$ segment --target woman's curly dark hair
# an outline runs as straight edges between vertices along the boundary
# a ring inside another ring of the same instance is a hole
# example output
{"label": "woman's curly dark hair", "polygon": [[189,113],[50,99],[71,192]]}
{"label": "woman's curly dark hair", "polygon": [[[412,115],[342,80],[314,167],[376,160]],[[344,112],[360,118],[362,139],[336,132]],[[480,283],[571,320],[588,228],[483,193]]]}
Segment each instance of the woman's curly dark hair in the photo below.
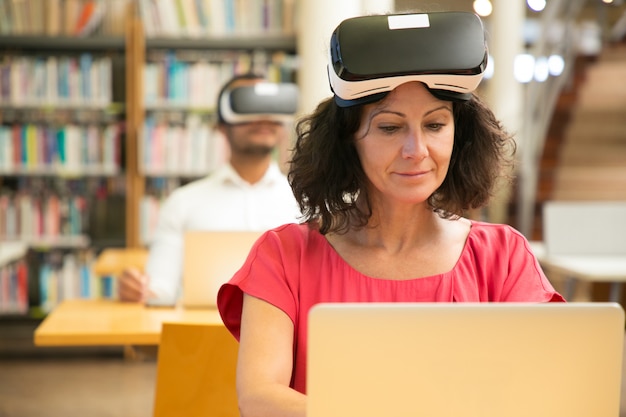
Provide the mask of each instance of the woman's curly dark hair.
{"label": "woman's curly dark hair", "polygon": [[[305,222],[318,223],[321,234],[335,232],[342,233],[353,227],[365,227],[372,213],[366,186],[367,180],[354,145],[354,136],[360,125],[363,106],[341,108],[330,98],[323,101],[312,114],[298,121],[296,127],[297,139],[293,150],[288,177],[295,197],[298,202]],[[497,180],[512,163],[515,150],[515,143],[494,114],[474,93],[469,101],[453,103],[453,114],[455,125],[454,144],[449,169],[443,183],[428,199],[429,204],[442,218],[452,218],[463,215],[467,210],[481,207],[487,204]],[[356,196],[365,201],[366,205],[356,204]]]}

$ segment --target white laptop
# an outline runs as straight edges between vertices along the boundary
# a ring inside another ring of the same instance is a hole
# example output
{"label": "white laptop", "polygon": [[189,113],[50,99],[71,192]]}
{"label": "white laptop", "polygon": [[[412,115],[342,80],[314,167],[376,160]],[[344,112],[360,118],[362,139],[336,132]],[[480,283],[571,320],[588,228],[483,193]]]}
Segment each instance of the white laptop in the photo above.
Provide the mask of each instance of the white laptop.
{"label": "white laptop", "polygon": [[215,307],[218,291],[221,285],[229,280],[244,263],[254,243],[263,232],[257,231],[192,231],[186,233],[184,237],[184,247],[181,303],[185,308]]}
{"label": "white laptop", "polygon": [[361,303],[357,304],[319,304],[310,311],[307,369],[307,417],[418,417],[619,417],[624,327],[624,312],[618,303],[527,304],[507,303],[422,303]]}

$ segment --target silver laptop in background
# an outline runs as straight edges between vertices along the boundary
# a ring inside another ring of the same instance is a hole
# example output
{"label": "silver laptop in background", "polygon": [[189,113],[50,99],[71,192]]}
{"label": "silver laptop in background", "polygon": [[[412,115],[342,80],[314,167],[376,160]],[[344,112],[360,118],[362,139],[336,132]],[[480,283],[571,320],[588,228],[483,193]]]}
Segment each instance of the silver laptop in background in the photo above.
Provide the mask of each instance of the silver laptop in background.
{"label": "silver laptop in background", "polygon": [[191,231],[184,234],[184,247],[181,303],[184,308],[211,308],[216,307],[217,293],[222,284],[228,281],[244,263],[255,241],[264,233],[260,231]]}
{"label": "silver laptop in background", "polygon": [[558,303],[548,304],[488,303],[344,303],[316,305],[310,312],[307,369],[307,417],[379,417],[383,416],[476,417],[619,417],[624,329],[624,312],[618,303]]}

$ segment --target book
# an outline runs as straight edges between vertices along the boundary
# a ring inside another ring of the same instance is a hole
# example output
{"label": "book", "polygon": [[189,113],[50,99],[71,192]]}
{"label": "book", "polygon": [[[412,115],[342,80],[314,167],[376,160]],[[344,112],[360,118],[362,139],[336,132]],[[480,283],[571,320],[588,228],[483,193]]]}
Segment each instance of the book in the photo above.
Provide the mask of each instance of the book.
{"label": "book", "polygon": [[70,36],[75,34],[76,23],[79,17],[81,10],[81,5],[80,0],[64,0],[65,8],[61,10],[63,10],[63,24],[61,25],[64,35]]}
{"label": "book", "polygon": [[178,24],[179,31],[178,35],[185,35],[187,31],[187,18],[186,14],[184,10],[183,1],[185,0],[173,0]]}
{"label": "book", "polygon": [[160,35],[165,36],[180,36],[181,32],[179,23],[178,16],[174,2],[176,0],[157,0],[157,5],[158,13],[161,25]]}
{"label": "book", "polygon": [[142,19],[145,35],[150,38],[158,35],[160,27],[158,12],[156,5],[153,0],[139,0],[138,5],[139,9],[139,13]]}
{"label": "book", "polygon": [[200,36],[205,36],[208,34],[209,20],[208,11],[206,8],[206,3],[202,0],[192,0],[195,1],[195,6],[197,14],[198,24],[199,28]]}
{"label": "book", "polygon": [[10,8],[11,4],[11,0],[0,0],[0,34],[8,35],[12,34],[13,30],[13,23],[11,17],[11,13]]}
{"label": "book", "polygon": [[51,36],[56,36],[60,35],[62,31],[61,28],[61,0],[45,0],[44,4],[45,4],[44,10],[45,14],[45,34]]}
{"label": "book", "polygon": [[196,0],[179,0],[181,6],[182,12],[184,19],[184,26],[186,35],[195,38],[199,37],[201,33],[201,28],[198,15],[199,13],[196,6]]}
{"label": "book", "polygon": [[12,26],[12,34],[17,35],[22,35],[26,34],[26,0],[11,0],[11,7],[10,7]]}
{"label": "book", "polygon": [[102,0],[84,0],[75,25],[74,32],[75,35],[83,37],[88,36],[93,34],[102,22],[106,11],[106,3]]}
{"label": "book", "polygon": [[102,34],[107,35],[122,36],[125,34],[126,26],[126,18],[128,6],[136,0],[105,0],[107,4],[107,8],[102,23]]}

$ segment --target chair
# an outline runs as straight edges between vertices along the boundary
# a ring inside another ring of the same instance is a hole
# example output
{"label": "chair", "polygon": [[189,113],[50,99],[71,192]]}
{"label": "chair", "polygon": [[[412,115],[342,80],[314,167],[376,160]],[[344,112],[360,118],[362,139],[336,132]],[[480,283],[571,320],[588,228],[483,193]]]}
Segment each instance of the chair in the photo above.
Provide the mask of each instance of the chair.
{"label": "chair", "polygon": [[[562,292],[566,299],[574,301],[591,301],[590,285],[595,282],[606,282],[611,283],[610,301],[621,302],[622,286],[626,279],[626,201],[546,201],[543,208],[543,242],[533,242],[532,247],[538,259],[551,278],[560,277],[565,278],[565,288]],[[574,297],[576,283],[584,285],[584,290],[580,296]]]}
{"label": "chair", "polygon": [[548,201],[544,203],[543,212],[544,240],[547,252],[552,255],[609,255],[622,256],[626,255],[626,201]]}
{"label": "chair", "polygon": [[224,326],[192,323],[163,323],[157,361],[157,373],[153,417],[194,417],[198,416],[239,417],[235,383],[235,375],[238,347],[238,343]]}

